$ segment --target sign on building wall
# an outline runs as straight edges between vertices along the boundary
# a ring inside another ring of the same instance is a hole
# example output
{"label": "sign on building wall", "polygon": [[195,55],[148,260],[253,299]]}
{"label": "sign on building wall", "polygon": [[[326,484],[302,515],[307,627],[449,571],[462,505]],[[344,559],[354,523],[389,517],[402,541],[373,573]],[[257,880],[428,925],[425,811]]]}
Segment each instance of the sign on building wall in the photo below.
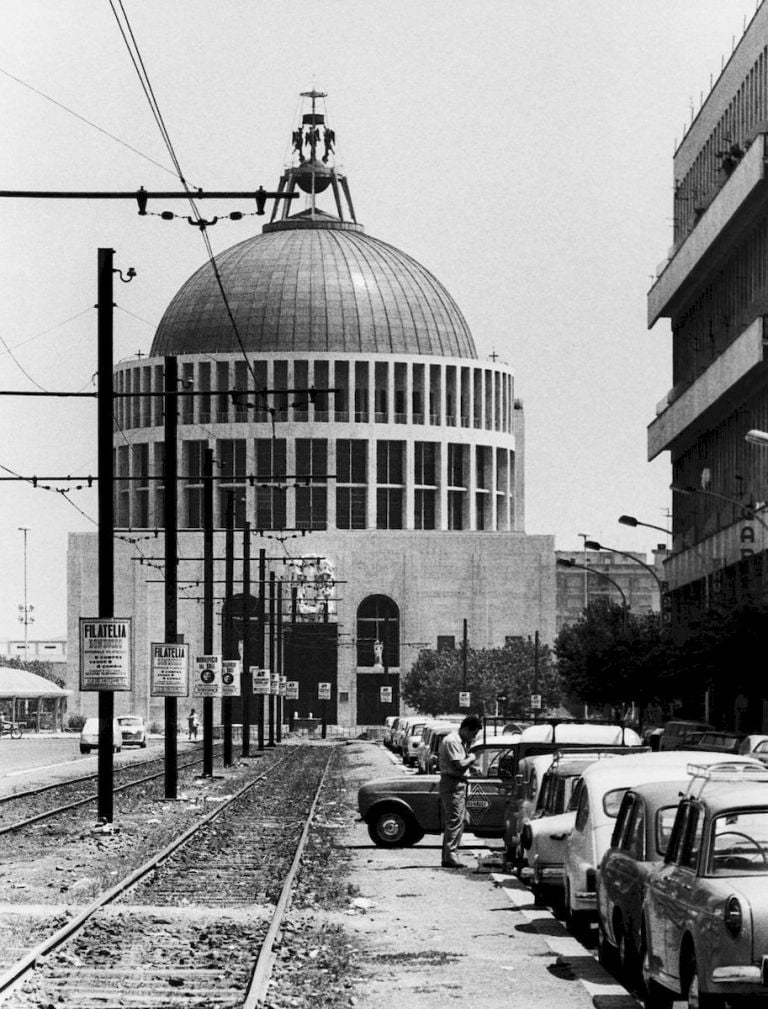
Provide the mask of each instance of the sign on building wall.
{"label": "sign on building wall", "polygon": [[299,695],[299,682],[292,680],[286,680],[286,699],[298,699]]}
{"label": "sign on building wall", "polygon": [[392,703],[392,686],[381,686],[380,689],[380,701],[383,703]]}
{"label": "sign on building wall", "polygon": [[188,697],[189,689],[188,662],[189,656],[188,645],[183,643],[151,643],[150,673],[150,696]]}
{"label": "sign on building wall", "polygon": [[330,700],[331,696],[331,683],[318,683],[318,699],[323,700]]}
{"label": "sign on building wall", "polygon": [[80,666],[80,691],[112,690],[117,691],[131,691],[133,662],[132,647],[132,618],[85,618],[81,617],[79,622]]}

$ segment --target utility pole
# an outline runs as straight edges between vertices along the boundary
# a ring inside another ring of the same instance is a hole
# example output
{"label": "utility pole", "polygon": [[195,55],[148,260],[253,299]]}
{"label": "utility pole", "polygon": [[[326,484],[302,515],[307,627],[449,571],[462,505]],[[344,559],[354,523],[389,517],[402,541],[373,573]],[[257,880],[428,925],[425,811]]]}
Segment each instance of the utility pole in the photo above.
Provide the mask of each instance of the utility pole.
{"label": "utility pole", "polygon": [[[222,651],[224,659],[232,659],[237,657],[233,652],[233,620],[232,603],[234,591],[234,491],[227,492],[225,548],[225,585],[222,632]],[[222,700],[223,742],[223,763],[225,767],[231,767],[233,762],[232,753],[232,697],[226,696]]]}
{"label": "utility pole", "polygon": [[[265,635],[264,631],[265,621],[265,591],[266,569],[266,548],[260,548],[259,555],[259,581],[258,604],[258,657],[259,669],[263,670],[265,666]],[[264,695],[259,693],[258,698],[257,720],[258,746],[260,751],[264,751],[265,741],[264,723],[265,715]]]}
{"label": "utility pole", "polygon": [[[213,655],[213,620],[214,612],[213,589],[214,562],[213,555],[213,453],[210,448],[206,448],[203,453],[202,479],[203,485],[203,654]],[[203,777],[213,777],[213,713],[214,699],[210,697],[203,697]]]}
{"label": "utility pole", "polygon": [[[165,575],[164,597],[165,613],[164,641],[170,644],[178,644],[178,613],[177,590],[178,586],[177,503],[177,439],[178,417],[178,359],[174,356],[165,356],[164,361],[164,432],[165,446],[163,468],[165,549],[164,561]],[[176,696],[165,696],[165,799],[176,799],[178,786],[178,702]]]}
{"label": "utility pole", "polygon": [[242,711],[241,719],[242,723],[242,757],[250,757],[251,702],[252,686],[252,678],[250,664],[252,656],[250,626],[250,523],[245,519],[243,526],[243,562],[242,585],[242,615],[243,633],[241,691]]}
{"label": "utility pole", "polygon": [[[276,624],[276,662],[279,678],[279,684],[282,685],[283,679],[283,631],[282,626],[283,622],[282,617],[282,579],[277,581]],[[283,695],[279,688],[277,699],[277,714],[276,737],[277,744],[282,741],[283,700]]]}
{"label": "utility pole", "polygon": [[276,662],[275,622],[276,592],[276,575],[274,571],[270,571],[269,582],[269,653],[270,675],[270,692],[268,700],[269,721],[268,744],[272,748],[275,744],[275,724],[276,696],[271,689],[277,675]]}
{"label": "utility pole", "polygon": [[[101,247],[98,251],[97,307],[98,345],[97,357],[98,381],[97,416],[98,438],[98,614],[100,618],[114,618],[114,482],[112,436],[113,422],[113,270],[114,250]],[[102,688],[98,692],[99,739],[97,768],[98,772],[98,815],[100,820],[110,824],[113,820],[113,747],[114,691]]]}

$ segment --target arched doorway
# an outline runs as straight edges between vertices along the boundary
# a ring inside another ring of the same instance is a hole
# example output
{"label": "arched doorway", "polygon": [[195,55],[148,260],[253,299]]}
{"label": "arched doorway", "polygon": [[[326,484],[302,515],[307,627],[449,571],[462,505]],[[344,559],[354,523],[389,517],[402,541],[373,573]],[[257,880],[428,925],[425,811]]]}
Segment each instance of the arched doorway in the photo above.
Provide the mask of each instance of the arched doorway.
{"label": "arched doorway", "polygon": [[357,677],[357,706],[356,721],[358,725],[382,725],[387,715],[395,715],[399,713],[400,613],[397,604],[388,596],[378,594],[366,597],[360,604],[357,611],[356,627]]}

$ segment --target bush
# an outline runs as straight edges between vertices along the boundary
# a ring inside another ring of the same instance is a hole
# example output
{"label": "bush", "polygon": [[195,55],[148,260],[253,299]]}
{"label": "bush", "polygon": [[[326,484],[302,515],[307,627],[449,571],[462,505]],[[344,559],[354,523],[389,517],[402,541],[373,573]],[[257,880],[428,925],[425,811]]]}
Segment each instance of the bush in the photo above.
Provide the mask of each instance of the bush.
{"label": "bush", "polygon": [[86,716],[75,713],[68,714],[67,723],[67,730],[74,732],[80,732],[84,725],[86,720]]}

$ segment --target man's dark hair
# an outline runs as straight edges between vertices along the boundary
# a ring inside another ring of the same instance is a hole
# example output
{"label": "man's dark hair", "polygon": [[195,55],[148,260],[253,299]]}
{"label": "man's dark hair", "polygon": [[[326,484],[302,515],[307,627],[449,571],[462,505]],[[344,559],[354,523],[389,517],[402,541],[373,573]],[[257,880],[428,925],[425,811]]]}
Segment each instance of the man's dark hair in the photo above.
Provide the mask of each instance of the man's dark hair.
{"label": "man's dark hair", "polygon": [[482,728],[483,724],[482,719],[476,715],[468,715],[462,720],[460,728],[476,733]]}

